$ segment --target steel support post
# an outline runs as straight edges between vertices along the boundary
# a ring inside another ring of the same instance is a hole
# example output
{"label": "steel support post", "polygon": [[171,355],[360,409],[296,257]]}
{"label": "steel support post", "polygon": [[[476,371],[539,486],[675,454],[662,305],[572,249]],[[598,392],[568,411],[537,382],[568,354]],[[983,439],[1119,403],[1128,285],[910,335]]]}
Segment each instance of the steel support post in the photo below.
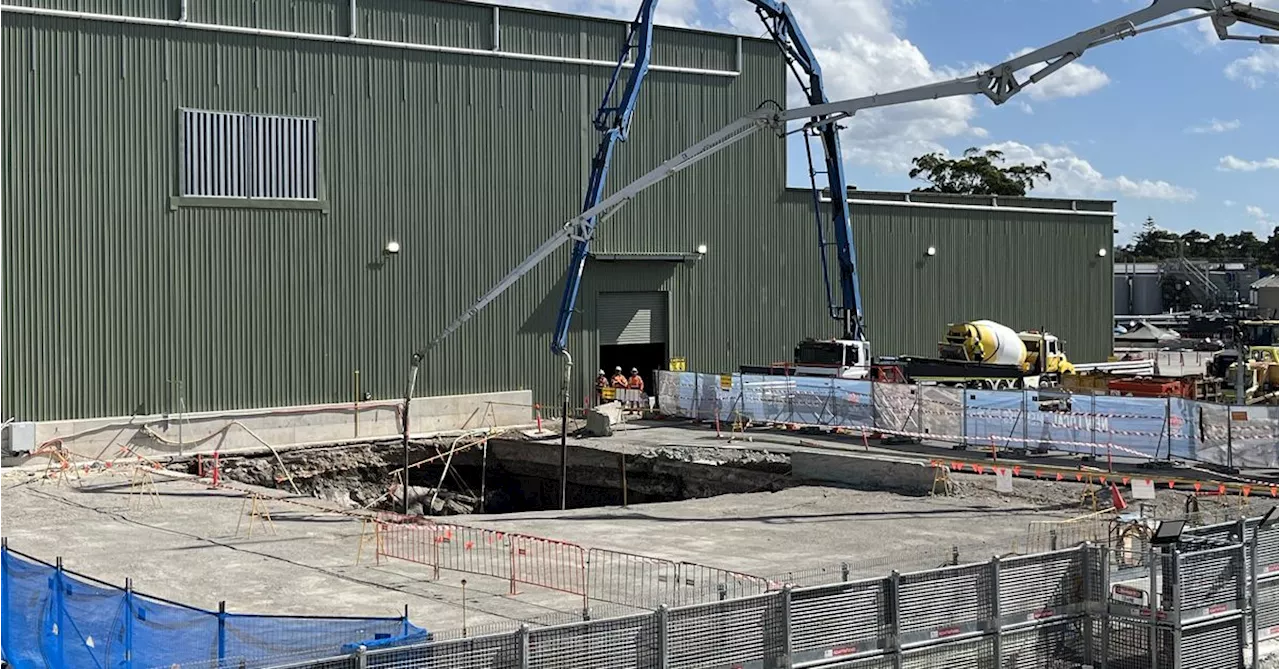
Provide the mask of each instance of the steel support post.
{"label": "steel support post", "polygon": [[1162,669],[1159,665],[1159,644],[1158,613],[1163,603],[1160,599],[1159,574],[1162,563],[1161,554],[1157,548],[1150,548],[1148,556],[1150,605],[1149,606],[1149,626],[1148,630],[1150,663],[1152,669]]}
{"label": "steel support post", "polygon": [[667,669],[668,665],[668,621],[669,611],[666,604],[660,604],[654,614],[657,630],[658,669]]}
{"label": "steel support post", "polygon": [[124,624],[124,665],[125,669],[133,669],[133,645],[134,641],[133,626],[133,622],[135,617],[132,581],[129,577],[125,579],[124,612],[125,617]]}
{"label": "steel support post", "polygon": [[1258,604],[1257,579],[1257,555],[1258,535],[1262,527],[1261,521],[1255,527],[1249,539],[1249,559],[1247,564],[1250,590],[1249,595],[1249,606],[1248,610],[1249,630],[1248,638],[1251,646],[1251,660],[1250,665],[1251,669],[1259,669],[1259,651],[1258,647],[1259,637],[1258,631],[1259,629],[1257,613]]}
{"label": "steel support post", "polygon": [[560,510],[567,510],[567,461],[568,457],[567,434],[567,422],[568,418],[570,389],[573,363],[572,358],[567,349],[561,352],[564,357],[564,370],[562,382],[562,414],[560,440]]}
{"label": "steel support post", "polygon": [[1000,584],[1001,562],[999,556],[992,556],[990,563],[990,591],[991,603],[990,616],[987,623],[987,632],[993,635],[993,653],[995,661],[994,666],[1000,666],[1002,657],[1001,621],[1000,592]]}
{"label": "steel support post", "polygon": [[1082,582],[1086,613],[1083,620],[1082,630],[1083,660],[1086,665],[1093,666],[1095,662],[1094,653],[1093,625],[1094,617],[1094,604],[1093,595],[1097,578],[1095,572],[1097,547],[1091,542],[1085,542],[1080,548]]}
{"label": "steel support post", "polygon": [[885,600],[889,622],[890,634],[889,646],[892,653],[892,661],[893,669],[901,669],[903,660],[902,653],[902,646],[900,636],[901,623],[900,618],[900,602],[899,598],[900,588],[900,572],[893,570],[888,581],[889,592]]}
{"label": "steel support post", "polygon": [[217,660],[224,660],[226,657],[226,602],[224,600],[219,602],[219,608],[217,616],[218,625],[217,634]]}
{"label": "steel support post", "polygon": [[1097,462],[1097,413],[1096,400],[1097,398],[1096,391],[1090,389],[1090,411],[1089,426],[1091,450],[1091,462]]}
{"label": "steel support post", "polygon": [[1171,624],[1173,663],[1172,669],[1182,669],[1182,608],[1181,585],[1180,579],[1181,575],[1182,557],[1181,553],[1175,549],[1169,557],[1171,566],[1169,576],[1172,581],[1170,590],[1172,595],[1172,604],[1168,618]]}
{"label": "steel support post", "polygon": [[[11,587],[9,581],[9,570],[8,566],[9,554],[7,543],[7,537],[0,538],[0,576],[0,617],[11,620],[10,601]],[[10,643],[12,624],[0,625],[0,649],[7,649],[12,647]]]}
{"label": "steel support post", "polygon": [[63,562],[61,557],[57,557],[54,584],[55,589],[54,596],[56,627],[55,659],[54,666],[59,667],[65,667],[64,640],[67,634],[64,600],[64,594],[65,590],[64,581]]}
{"label": "steel support post", "polygon": [[1100,551],[1100,566],[1098,573],[1101,579],[1101,591],[1102,596],[1100,654],[1097,665],[1099,669],[1108,669],[1109,659],[1111,630],[1110,613],[1110,546],[1103,546]]}
{"label": "steel support post", "polygon": [[[1166,396],[1165,419],[1165,424],[1164,429],[1166,441],[1166,454],[1168,459],[1172,461],[1172,439],[1171,406],[1171,397]],[[1157,455],[1159,445],[1157,442]]]}
{"label": "steel support post", "polygon": [[767,647],[771,649],[777,649],[777,655],[772,658],[772,665],[765,664],[780,669],[785,669],[792,666],[791,649],[791,607],[792,585],[786,583],[778,593],[776,606],[780,607],[776,616],[780,629],[776,631],[777,638],[773,640],[766,638]]}
{"label": "steel support post", "polygon": [[526,624],[522,624],[517,632],[518,648],[517,652],[519,665],[520,669],[527,669],[530,667],[529,648],[530,627]]}
{"label": "steel support post", "polygon": [[1027,404],[1027,390],[1020,390],[1021,400],[1021,408],[1022,438],[1021,447],[1024,451],[1029,452],[1029,414]]}

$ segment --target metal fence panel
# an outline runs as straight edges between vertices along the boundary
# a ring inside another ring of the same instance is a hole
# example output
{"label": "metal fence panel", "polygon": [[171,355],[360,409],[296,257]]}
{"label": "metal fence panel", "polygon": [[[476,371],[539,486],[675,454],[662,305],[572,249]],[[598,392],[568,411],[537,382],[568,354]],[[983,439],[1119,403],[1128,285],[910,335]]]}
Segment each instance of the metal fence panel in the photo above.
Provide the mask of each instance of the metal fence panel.
{"label": "metal fence panel", "polygon": [[1280,526],[1272,525],[1258,532],[1257,543],[1257,555],[1256,560],[1252,560],[1254,564],[1255,572],[1259,574],[1274,574],[1280,571],[1280,531]]}
{"label": "metal fence panel", "polygon": [[1086,618],[1075,620],[1065,620],[1053,624],[1026,628],[1004,634],[1001,639],[999,661],[995,666],[1001,669],[1041,669],[1045,667],[1072,667],[1086,664],[1085,627],[1091,623]]}
{"label": "metal fence panel", "polygon": [[1073,550],[1002,560],[999,567],[1000,588],[999,611],[1005,621],[1032,620],[1073,612],[1071,608],[1086,601],[1083,551]]}
{"label": "metal fence panel", "polygon": [[655,615],[641,615],[530,631],[528,665],[532,669],[576,669],[580,667],[619,668],[659,667],[659,635]]}
{"label": "metal fence panel", "polygon": [[886,608],[888,580],[882,579],[811,588],[798,589],[791,592],[790,633],[792,657],[795,662],[816,661],[867,652],[886,645],[884,639],[890,632]]}
{"label": "metal fence panel", "polygon": [[769,581],[760,577],[694,563],[682,562],[679,565],[679,590],[677,597],[679,604],[694,604],[759,595],[771,589]]}
{"label": "metal fence panel", "polygon": [[886,655],[878,655],[869,657],[852,659],[831,664],[822,664],[820,669],[896,669],[894,657]]}
{"label": "metal fence panel", "polygon": [[509,634],[477,637],[427,644],[404,648],[369,651],[366,658],[368,669],[520,669],[520,656],[521,646],[519,632]]}
{"label": "metal fence panel", "polygon": [[1108,669],[1145,669],[1173,667],[1173,631],[1167,628],[1156,628],[1156,655],[1153,666],[1151,621],[1113,617],[1108,620],[1095,621],[1095,656],[1106,656]]}
{"label": "metal fence panel", "polygon": [[679,566],[673,561],[616,551],[592,548],[587,552],[588,578],[588,591],[590,599],[649,609],[653,609],[662,604],[672,605],[676,604],[679,576]]}
{"label": "metal fence panel", "polygon": [[671,610],[668,617],[667,640],[667,669],[706,669],[712,667],[737,667],[741,669],[764,668],[767,662],[783,653],[777,644],[781,639],[780,596],[768,595]]}
{"label": "metal fence panel", "polygon": [[[1195,611],[1194,615],[1204,615],[1217,614],[1236,608],[1244,571],[1239,547],[1227,547],[1184,554],[1180,556],[1178,576],[1181,588],[1181,607],[1183,611]],[[1166,579],[1166,589],[1170,585]]]}
{"label": "metal fence panel", "polygon": [[994,641],[990,636],[932,645],[904,652],[901,665],[902,669],[996,669]]}
{"label": "metal fence panel", "polygon": [[1181,630],[1181,666],[1190,669],[1236,669],[1241,666],[1243,648],[1245,641],[1242,637],[1243,628],[1238,617]]}
{"label": "metal fence panel", "polygon": [[[978,629],[978,624],[990,618],[993,611],[993,590],[989,565],[982,564],[948,568],[934,571],[901,575],[898,601],[899,633],[912,638],[926,638],[960,634]],[[947,602],[949,606],[939,606],[940,602]]]}
{"label": "metal fence panel", "polygon": [[1256,603],[1258,627],[1257,637],[1262,639],[1280,636],[1280,594],[1280,581],[1272,579],[1260,581],[1257,585],[1257,598]]}

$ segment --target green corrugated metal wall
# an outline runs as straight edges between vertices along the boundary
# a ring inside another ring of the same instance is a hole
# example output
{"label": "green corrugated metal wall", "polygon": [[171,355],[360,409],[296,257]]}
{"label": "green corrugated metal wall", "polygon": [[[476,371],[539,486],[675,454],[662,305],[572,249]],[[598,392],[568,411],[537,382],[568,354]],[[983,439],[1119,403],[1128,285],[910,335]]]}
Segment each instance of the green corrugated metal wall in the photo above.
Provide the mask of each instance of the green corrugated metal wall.
{"label": "green corrugated metal wall", "polygon": [[[29,420],[176,411],[180,395],[187,411],[349,401],[354,369],[375,398],[400,394],[409,355],[577,210],[597,136],[588,122],[610,73],[606,68],[7,13],[3,16],[6,187],[3,414]],[[595,300],[601,290],[669,290],[671,352],[704,371],[787,357],[798,337],[838,333],[825,315],[807,195],[784,190],[783,142],[763,135],[736,146],[643,195],[601,228],[596,252],[682,252],[707,243],[708,256],[699,262],[590,262],[571,341],[582,397],[596,366]],[[1042,323],[1062,334],[1077,357],[1100,357],[1109,345],[1111,271],[1083,252],[1110,246],[1110,224],[1077,217],[878,207],[855,209],[871,332],[878,352],[927,352],[945,321],[985,316],[1022,327]],[[176,183],[176,110],[181,107],[319,117],[328,211],[169,207]],[[554,399],[561,367],[548,350],[567,252],[539,267],[431,354],[417,388],[424,395],[532,387],[541,401]],[[619,149],[610,184],[623,184],[759,103],[784,98],[784,65],[770,42],[742,41],[742,75],[734,78],[652,71],[628,142]],[[360,37],[491,49],[492,7],[459,3],[361,0]],[[503,9],[501,39],[503,50],[612,60],[623,35],[621,23]],[[345,35],[350,25],[344,0],[267,3],[191,0],[190,20]],[[657,64],[732,70],[737,59],[735,38],[660,29],[654,58]],[[173,2],[42,0],[40,6],[172,18]],[[919,265],[919,239],[936,237],[940,255]],[[394,237],[404,250],[379,267],[380,249]]]}

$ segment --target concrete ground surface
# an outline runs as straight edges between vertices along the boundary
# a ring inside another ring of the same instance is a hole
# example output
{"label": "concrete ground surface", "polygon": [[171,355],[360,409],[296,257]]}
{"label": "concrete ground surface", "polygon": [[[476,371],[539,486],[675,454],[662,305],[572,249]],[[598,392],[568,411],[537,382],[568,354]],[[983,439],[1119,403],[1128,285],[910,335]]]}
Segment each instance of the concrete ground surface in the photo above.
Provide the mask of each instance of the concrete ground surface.
{"label": "concrete ground surface", "polygon": [[[127,472],[91,473],[63,485],[25,472],[8,472],[3,480],[3,532],[13,549],[50,562],[62,555],[66,568],[118,585],[128,576],[138,591],[213,610],[223,599],[233,612],[284,614],[398,616],[408,604],[413,623],[434,630],[458,630],[464,623],[461,580],[468,579],[465,623],[473,630],[523,619],[566,622],[581,614],[581,597],[523,585],[513,596],[506,581],[446,570],[433,582],[431,567],[400,561],[373,565],[371,546],[366,546],[363,563],[355,564],[363,524],[358,519],[326,510],[318,500],[305,499],[307,506],[281,501],[263,502],[274,520],[274,533],[256,523],[250,538],[245,494],[190,480],[166,480],[157,474],[154,497],[132,487]],[[458,516],[440,520],[570,541],[583,545],[706,565],[806,583],[837,580],[840,562],[849,562],[854,578],[877,577],[894,568],[909,570],[939,566],[957,545],[962,561],[976,561],[1022,549],[1029,523],[1082,515],[1080,483],[1016,480],[1014,494],[996,494],[993,477],[954,474],[957,492],[951,497],[913,497],[818,486],[799,486],[772,493],[749,493],[667,503],[489,516]],[[1182,494],[1161,492],[1162,511],[1180,510]],[[593,603],[593,618],[632,611]],[[1260,509],[1271,501],[1255,500]]]}

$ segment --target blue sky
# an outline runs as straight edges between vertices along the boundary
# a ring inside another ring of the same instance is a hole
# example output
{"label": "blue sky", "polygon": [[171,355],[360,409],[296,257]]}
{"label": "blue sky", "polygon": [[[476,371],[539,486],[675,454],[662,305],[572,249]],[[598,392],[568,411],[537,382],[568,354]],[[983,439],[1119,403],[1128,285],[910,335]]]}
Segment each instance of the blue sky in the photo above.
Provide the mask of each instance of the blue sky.
{"label": "blue sky", "polygon": [[[1280,212],[1278,174],[1280,110],[1277,68],[1280,49],[1249,42],[1217,40],[1207,19],[1103,45],[997,108],[984,98],[953,98],[861,113],[847,122],[842,138],[850,183],[864,190],[908,190],[923,184],[907,178],[911,158],[931,150],[958,154],[969,146],[1000,148],[1011,162],[1047,162],[1054,180],[1035,189],[1032,195],[1116,200],[1118,243],[1124,243],[1149,215],[1168,229],[1233,233],[1246,228],[1265,238]],[[1148,5],[1141,0],[795,0],[790,3],[822,62],[832,100],[889,91],[968,74]],[[762,36],[763,32],[747,0],[660,0],[657,22]],[[509,4],[631,19],[639,0],[504,0]],[[794,137],[789,152],[789,184],[806,185],[803,151]],[[1255,0],[1255,4],[1274,8],[1278,0]]]}

